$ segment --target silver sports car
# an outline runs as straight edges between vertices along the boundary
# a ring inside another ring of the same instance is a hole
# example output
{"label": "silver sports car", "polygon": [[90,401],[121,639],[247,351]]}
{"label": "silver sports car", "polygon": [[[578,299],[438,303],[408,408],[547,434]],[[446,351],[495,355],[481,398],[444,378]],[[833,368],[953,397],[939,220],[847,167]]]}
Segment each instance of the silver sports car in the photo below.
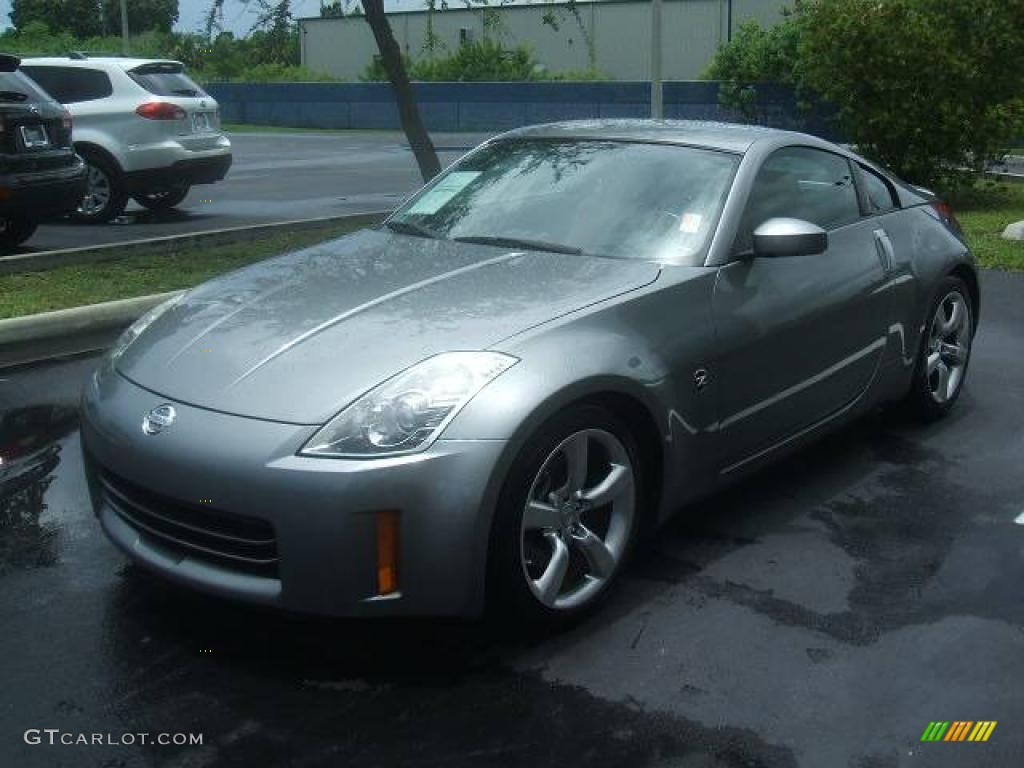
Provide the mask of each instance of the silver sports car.
{"label": "silver sports car", "polygon": [[896,402],[927,419],[943,416],[963,388],[980,307],[974,262],[948,206],[851,152],[810,136],[761,128],[679,122],[611,121],[546,125],[509,132],[480,145],[415,195],[380,226],[244,268],[195,288],[150,312],[124,334],[84,391],[82,434],[95,509],[109,538],[135,561],[183,585],[228,597],[301,612],[361,616],[478,614],[486,604],[537,623],[576,617],[606,594],[638,539],[672,512],[884,402]]}

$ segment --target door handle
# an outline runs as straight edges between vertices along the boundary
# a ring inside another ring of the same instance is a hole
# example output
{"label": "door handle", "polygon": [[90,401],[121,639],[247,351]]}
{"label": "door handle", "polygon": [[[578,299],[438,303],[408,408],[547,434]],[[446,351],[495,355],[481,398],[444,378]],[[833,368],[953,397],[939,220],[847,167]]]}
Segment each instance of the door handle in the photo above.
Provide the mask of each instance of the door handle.
{"label": "door handle", "polygon": [[875,229],[874,234],[875,244],[877,253],[882,266],[885,272],[892,272],[895,268],[895,256],[891,241],[884,229]]}

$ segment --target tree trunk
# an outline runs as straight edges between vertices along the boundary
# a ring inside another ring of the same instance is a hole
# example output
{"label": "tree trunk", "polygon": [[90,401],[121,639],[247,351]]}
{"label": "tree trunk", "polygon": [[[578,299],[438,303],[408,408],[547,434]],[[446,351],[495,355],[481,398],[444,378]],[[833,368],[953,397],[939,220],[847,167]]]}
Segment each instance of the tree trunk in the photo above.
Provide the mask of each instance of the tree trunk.
{"label": "tree trunk", "polygon": [[425,183],[440,172],[441,168],[434,145],[422,121],[408,75],[405,69],[400,47],[395,39],[389,22],[384,12],[383,0],[363,0],[362,4],[366,20],[374,35],[383,65],[388,75],[398,107],[401,124],[417,162]]}

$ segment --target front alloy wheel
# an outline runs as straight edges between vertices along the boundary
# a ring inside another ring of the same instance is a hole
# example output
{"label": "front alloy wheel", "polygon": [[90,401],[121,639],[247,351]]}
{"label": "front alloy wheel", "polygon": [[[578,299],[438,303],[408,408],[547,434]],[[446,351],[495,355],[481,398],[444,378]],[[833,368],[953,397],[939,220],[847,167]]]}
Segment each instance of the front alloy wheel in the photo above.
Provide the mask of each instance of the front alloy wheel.
{"label": "front alloy wheel", "polygon": [[588,403],[567,408],[544,425],[523,446],[509,471],[500,496],[491,535],[490,562],[491,610],[534,626],[560,625],[586,613],[609,590],[629,553],[638,528],[642,481],[637,444],[628,427],[614,414],[598,405]]}
{"label": "front alloy wheel", "polygon": [[524,575],[533,595],[548,608],[562,610],[585,605],[604,587],[616,571],[626,549],[634,518],[634,481],[632,465],[624,445],[612,433],[598,429],[587,429],[569,436],[552,451],[534,479],[523,514],[521,556]]}

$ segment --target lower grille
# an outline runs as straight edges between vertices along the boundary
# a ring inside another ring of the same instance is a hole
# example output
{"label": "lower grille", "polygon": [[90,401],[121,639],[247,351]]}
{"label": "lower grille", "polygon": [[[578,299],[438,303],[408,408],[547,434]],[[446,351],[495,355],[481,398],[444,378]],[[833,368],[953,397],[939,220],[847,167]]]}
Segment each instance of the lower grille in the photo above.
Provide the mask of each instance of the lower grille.
{"label": "lower grille", "polygon": [[266,577],[277,578],[279,562],[275,532],[268,521],[209,508],[204,505],[186,503],[148,491],[105,471],[98,475],[105,499],[118,516],[132,527],[150,536],[166,546],[199,560],[204,560],[229,569]]}

